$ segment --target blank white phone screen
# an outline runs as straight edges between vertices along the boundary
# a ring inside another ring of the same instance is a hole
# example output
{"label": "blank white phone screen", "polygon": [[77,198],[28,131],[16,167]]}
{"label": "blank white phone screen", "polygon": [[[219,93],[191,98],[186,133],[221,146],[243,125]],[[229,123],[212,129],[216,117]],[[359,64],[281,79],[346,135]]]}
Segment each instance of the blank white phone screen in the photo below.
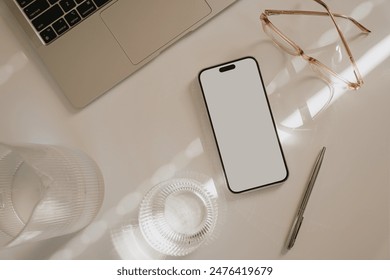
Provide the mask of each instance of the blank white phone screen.
{"label": "blank white phone screen", "polygon": [[200,72],[199,77],[200,83],[224,170],[229,189],[233,192],[237,193],[256,188],[266,186],[283,181],[287,178],[288,172],[281,146],[278,137],[276,129],[263,84],[257,61],[252,56],[206,69]]}

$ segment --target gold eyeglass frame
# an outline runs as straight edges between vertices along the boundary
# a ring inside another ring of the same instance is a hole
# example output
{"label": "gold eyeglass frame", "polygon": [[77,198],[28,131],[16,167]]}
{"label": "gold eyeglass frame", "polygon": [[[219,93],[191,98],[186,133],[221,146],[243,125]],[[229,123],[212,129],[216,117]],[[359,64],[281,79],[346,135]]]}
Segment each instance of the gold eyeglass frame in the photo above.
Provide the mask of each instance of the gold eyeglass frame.
{"label": "gold eyeglass frame", "polygon": [[[292,10],[274,10],[268,9],[261,13],[260,17],[265,33],[271,37],[276,45],[288,53],[295,56],[300,56],[311,64],[321,68],[323,70],[347,84],[348,88],[355,90],[359,89],[364,83],[361,75],[346,39],[340,28],[336,22],[335,17],[346,19],[350,21],[364,33],[368,33],[372,32],[354,19],[348,16],[336,13],[332,13],[327,5],[322,0],[313,0],[322,6],[327,12],[314,11]],[[269,20],[268,16],[272,16],[273,15],[301,15],[324,16],[329,16],[334,24],[344,46],[353,68],[354,75],[356,79],[356,82],[349,81],[318,60],[306,54],[301,47],[300,47],[293,41],[285,35]],[[296,51],[297,52],[292,52],[275,40],[272,35],[267,32],[266,26],[267,26]]]}

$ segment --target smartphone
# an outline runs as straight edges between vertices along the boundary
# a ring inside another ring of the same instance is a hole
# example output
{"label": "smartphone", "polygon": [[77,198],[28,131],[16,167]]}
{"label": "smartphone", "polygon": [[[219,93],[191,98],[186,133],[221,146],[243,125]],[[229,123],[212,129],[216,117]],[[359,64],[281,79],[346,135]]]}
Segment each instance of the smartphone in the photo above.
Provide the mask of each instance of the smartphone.
{"label": "smartphone", "polygon": [[288,176],[288,170],[267,96],[257,61],[252,57],[245,57],[240,59],[204,69],[200,72],[198,77],[211,124],[228,187],[234,194],[276,184],[285,181]]}

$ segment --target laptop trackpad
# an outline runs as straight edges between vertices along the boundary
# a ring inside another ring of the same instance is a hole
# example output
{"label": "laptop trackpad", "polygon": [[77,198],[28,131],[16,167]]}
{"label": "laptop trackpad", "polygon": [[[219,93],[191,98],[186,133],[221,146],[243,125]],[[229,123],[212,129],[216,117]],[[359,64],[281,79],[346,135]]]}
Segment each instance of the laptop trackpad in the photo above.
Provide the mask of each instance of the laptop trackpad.
{"label": "laptop trackpad", "polygon": [[130,59],[133,64],[137,64],[187,30],[193,25],[209,14],[211,10],[205,0],[120,0],[102,12],[101,16],[103,20]]}

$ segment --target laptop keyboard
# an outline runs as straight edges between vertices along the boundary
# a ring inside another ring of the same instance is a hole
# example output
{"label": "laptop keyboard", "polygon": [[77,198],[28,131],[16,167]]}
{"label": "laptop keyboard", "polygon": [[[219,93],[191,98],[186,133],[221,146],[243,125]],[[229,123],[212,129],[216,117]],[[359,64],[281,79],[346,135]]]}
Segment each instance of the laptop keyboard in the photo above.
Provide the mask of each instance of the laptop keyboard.
{"label": "laptop keyboard", "polygon": [[48,44],[58,38],[86,18],[94,13],[106,4],[113,0],[16,0],[22,10],[40,36],[44,43]]}

